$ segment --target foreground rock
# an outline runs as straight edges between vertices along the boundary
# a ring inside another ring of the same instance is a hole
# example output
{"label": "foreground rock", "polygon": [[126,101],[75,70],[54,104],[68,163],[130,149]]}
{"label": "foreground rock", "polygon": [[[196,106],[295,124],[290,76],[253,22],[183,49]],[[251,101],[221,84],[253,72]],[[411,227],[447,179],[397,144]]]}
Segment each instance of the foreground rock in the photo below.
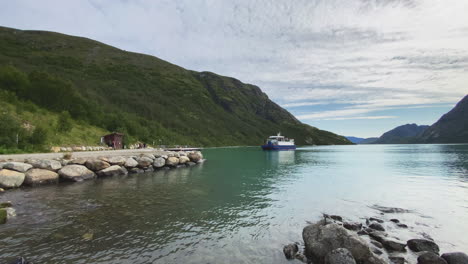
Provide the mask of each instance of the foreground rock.
{"label": "foreground rock", "polygon": [[32,169],[28,171],[27,171],[25,175],[24,185],[34,186],[44,184],[54,183],[58,183],[59,179],[59,177],[58,173],[49,170],[43,169]]}
{"label": "foreground rock", "polygon": [[438,255],[432,252],[426,252],[422,254],[417,258],[417,263],[420,264],[447,264],[447,262],[442,258]]}
{"label": "foreground rock", "polygon": [[439,248],[437,244],[430,240],[422,239],[412,239],[407,241],[408,248],[416,252],[427,251],[439,254]]}
{"label": "foreground rock", "polygon": [[114,165],[107,168],[97,172],[97,175],[101,177],[106,176],[123,176],[128,174],[128,171],[123,167],[116,165]]}
{"label": "foreground rock", "polygon": [[7,169],[4,169],[0,170],[0,187],[5,188],[13,188],[21,186],[21,184],[23,184],[25,178],[25,174],[23,173]]}
{"label": "foreground rock", "polygon": [[58,174],[65,180],[79,182],[85,180],[92,179],[96,177],[96,174],[83,165],[68,165],[59,170]]}
{"label": "foreground rock", "polygon": [[356,262],[353,257],[350,251],[345,248],[339,248],[333,250],[326,255],[324,264],[356,264]]}
{"label": "foreground rock", "polygon": [[303,229],[303,237],[305,244],[305,253],[308,259],[313,261],[315,263],[324,263],[326,256],[335,249],[344,248],[350,252],[357,263],[368,264],[384,264],[385,262],[373,253],[365,240],[361,239],[357,234],[348,232],[345,228],[335,223],[327,223],[324,219]]}
{"label": "foreground rock", "polygon": [[293,243],[294,244],[289,244],[285,246],[284,245],[283,252],[286,258],[290,260],[295,258],[295,256],[299,250],[298,245]]}
{"label": "foreground rock", "polygon": [[446,253],[441,256],[448,264],[467,264],[468,262],[468,255],[464,253],[460,252],[454,252],[452,253]]}

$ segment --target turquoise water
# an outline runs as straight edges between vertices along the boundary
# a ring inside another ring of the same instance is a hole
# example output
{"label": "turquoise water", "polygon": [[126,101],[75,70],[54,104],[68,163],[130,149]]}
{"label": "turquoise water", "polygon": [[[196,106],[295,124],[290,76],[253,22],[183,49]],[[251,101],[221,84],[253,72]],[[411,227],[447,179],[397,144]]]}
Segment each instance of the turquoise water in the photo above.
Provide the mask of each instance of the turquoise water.
{"label": "turquoise water", "polygon": [[[283,257],[282,246],[287,243],[302,241],[301,232],[307,221],[316,221],[322,213],[339,214],[351,220],[362,221],[365,217],[376,216],[388,219],[396,217],[412,228],[397,231],[401,239],[420,237],[423,232],[432,235],[443,251],[468,251],[468,149],[468,145],[363,145],[359,146],[330,146],[301,148],[295,151],[264,152],[257,148],[222,148],[205,150],[204,154],[208,161],[200,166],[124,177],[100,179],[83,183],[20,189],[6,192],[0,196],[0,201],[11,200],[16,206],[18,217],[5,225],[0,225],[0,262],[22,255],[37,263],[290,263]],[[374,204],[409,209],[410,213],[381,215],[370,207]]]}

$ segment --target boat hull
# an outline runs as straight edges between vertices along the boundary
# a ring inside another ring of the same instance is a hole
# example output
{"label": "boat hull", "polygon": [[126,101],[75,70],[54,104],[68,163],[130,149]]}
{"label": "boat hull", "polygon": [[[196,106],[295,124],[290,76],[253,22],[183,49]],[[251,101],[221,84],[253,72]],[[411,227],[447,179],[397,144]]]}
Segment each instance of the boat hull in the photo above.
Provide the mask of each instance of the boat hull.
{"label": "boat hull", "polygon": [[296,148],[296,146],[294,145],[274,145],[266,144],[268,145],[263,145],[260,147],[264,150],[271,150],[275,151],[280,150],[295,150]]}

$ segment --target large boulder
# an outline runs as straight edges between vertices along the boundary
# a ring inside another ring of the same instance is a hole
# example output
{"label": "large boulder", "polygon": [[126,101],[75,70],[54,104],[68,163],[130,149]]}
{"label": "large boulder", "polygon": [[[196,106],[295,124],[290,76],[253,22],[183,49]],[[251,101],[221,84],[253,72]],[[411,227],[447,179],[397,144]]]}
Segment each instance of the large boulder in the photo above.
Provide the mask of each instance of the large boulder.
{"label": "large boulder", "polygon": [[113,156],[108,159],[110,164],[113,165],[117,165],[121,166],[125,165],[127,159],[125,157],[119,156]]}
{"label": "large boulder", "polygon": [[175,157],[168,157],[165,162],[166,165],[169,166],[174,167],[178,165],[179,163],[179,158]]}
{"label": "large boulder", "polygon": [[55,160],[34,160],[30,162],[31,164],[34,168],[43,169],[54,171],[57,171],[62,168],[62,164],[59,161]]}
{"label": "large boulder", "polygon": [[322,263],[325,261],[325,257],[332,251],[339,248],[345,248],[350,251],[356,262],[364,264],[384,264],[385,262],[374,254],[371,250],[366,241],[359,237],[357,234],[349,232],[341,226],[335,223],[327,223],[323,220],[307,226],[303,229],[303,237],[305,244],[305,252],[307,257],[315,263]]}
{"label": "large boulder", "polygon": [[23,184],[25,178],[25,174],[20,172],[15,171],[6,169],[2,169],[1,171],[0,169],[0,187],[3,188],[13,188],[21,186],[21,184]]}
{"label": "large boulder", "polygon": [[417,258],[417,263],[420,264],[447,264],[447,262],[437,254],[436,254],[432,252],[426,252],[422,254]]}
{"label": "large boulder", "polygon": [[452,253],[446,253],[441,256],[448,264],[467,264],[468,262],[468,255],[464,253],[460,252],[454,252]]}
{"label": "large boulder", "polygon": [[140,157],[140,159],[139,157],[137,161],[138,163],[138,167],[142,168],[146,168],[152,165],[153,161],[153,159],[146,157]]}
{"label": "large boulder", "polygon": [[190,162],[190,159],[186,156],[180,156],[179,159],[179,164],[187,164],[185,163]]}
{"label": "large boulder", "polygon": [[124,166],[128,168],[133,168],[137,166],[138,166],[138,162],[133,158],[127,158],[125,161]]}
{"label": "large boulder", "polygon": [[91,160],[87,160],[85,164],[86,167],[93,171],[99,171],[104,169],[110,167],[110,164],[107,162],[103,160],[99,159],[89,159]]}
{"label": "large boulder", "polygon": [[96,174],[83,165],[67,165],[58,171],[59,176],[65,180],[78,182],[81,181],[95,178]]}
{"label": "large boulder", "polygon": [[356,262],[353,257],[351,253],[348,249],[344,248],[337,248],[328,253],[325,258],[325,264],[356,264]]}
{"label": "large boulder", "polygon": [[59,175],[56,172],[44,169],[41,169],[35,168],[26,172],[25,177],[24,184],[27,185],[33,186],[38,185],[52,183],[57,183],[59,179]]}
{"label": "large boulder", "polygon": [[12,170],[23,173],[32,168],[33,166],[29,164],[20,162],[5,162],[3,165],[3,169],[7,169]]}
{"label": "large boulder", "polygon": [[424,239],[410,239],[412,240],[408,240],[407,243],[408,247],[413,251],[417,252],[426,251],[432,252],[438,254],[439,254],[439,248],[437,244],[430,240]]}
{"label": "large boulder", "polygon": [[160,168],[164,166],[166,161],[164,158],[160,157],[159,157],[155,159],[153,163],[153,166],[156,168]]}
{"label": "large boulder", "polygon": [[203,157],[202,153],[197,151],[198,152],[192,152],[187,155],[191,161],[195,162],[196,163],[201,160],[203,159]]}
{"label": "large boulder", "polygon": [[127,169],[118,165],[114,165],[102,170],[101,170],[97,172],[97,175],[101,177],[106,176],[120,176],[127,175],[128,173]]}

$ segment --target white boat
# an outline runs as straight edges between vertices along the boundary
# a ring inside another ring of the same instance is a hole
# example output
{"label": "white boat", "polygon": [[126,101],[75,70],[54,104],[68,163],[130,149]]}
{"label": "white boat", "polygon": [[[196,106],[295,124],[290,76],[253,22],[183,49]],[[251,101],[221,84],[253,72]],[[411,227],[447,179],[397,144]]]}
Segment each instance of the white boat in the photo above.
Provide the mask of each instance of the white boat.
{"label": "white boat", "polygon": [[296,149],[295,142],[294,144],[294,139],[290,139],[283,136],[279,133],[278,132],[277,136],[270,136],[266,141],[265,145],[261,146],[263,150],[292,150]]}

